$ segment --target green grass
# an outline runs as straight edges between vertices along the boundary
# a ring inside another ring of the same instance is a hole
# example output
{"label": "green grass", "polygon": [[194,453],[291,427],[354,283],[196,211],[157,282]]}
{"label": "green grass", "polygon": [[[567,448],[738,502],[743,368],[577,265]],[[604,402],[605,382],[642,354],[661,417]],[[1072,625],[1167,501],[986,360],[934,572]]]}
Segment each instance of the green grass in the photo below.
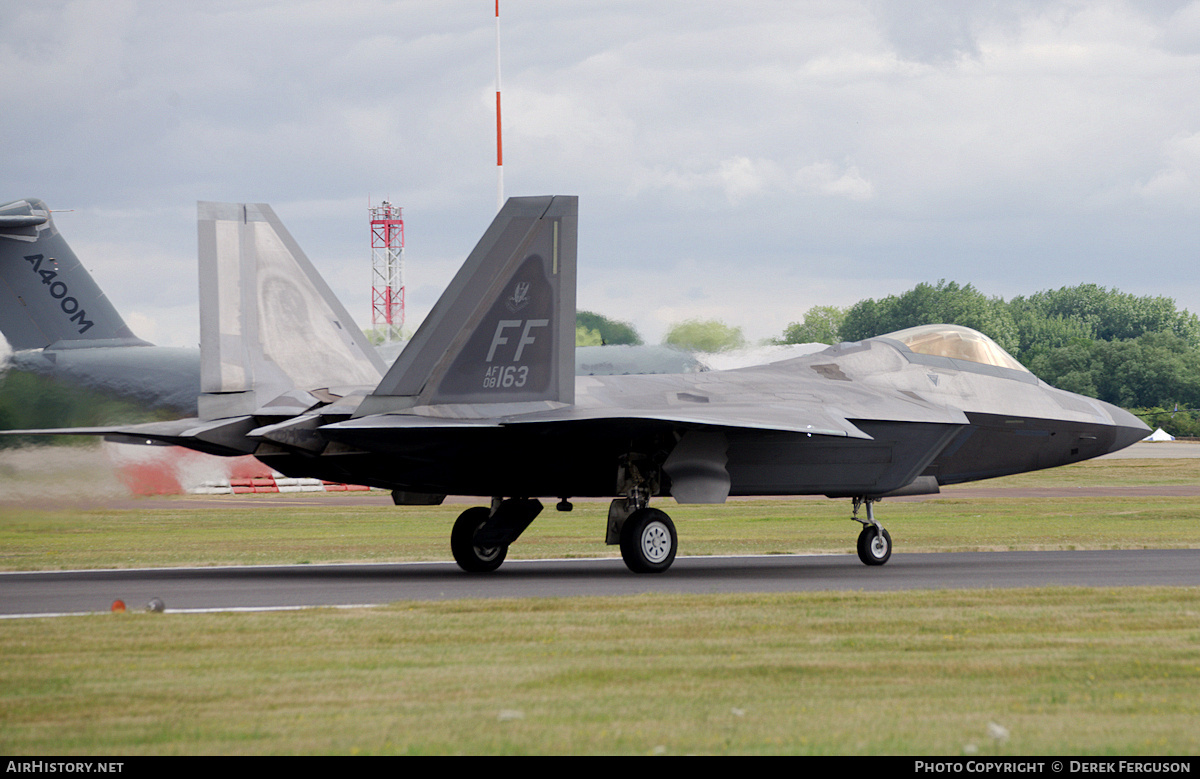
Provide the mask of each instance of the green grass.
{"label": "green grass", "polygon": [[405,603],[386,608],[255,614],[176,615],[132,614],[8,621],[0,635],[0,751],[10,754],[656,754],[1195,754],[1200,747],[1200,591],[1183,588],[833,593],[509,600]]}
{"label": "green grass", "polygon": [[[463,505],[428,507],[298,505],[284,496],[260,496],[250,502],[229,500],[229,509],[196,508],[184,500],[137,510],[46,510],[0,507],[0,571],[198,565],[449,560],[449,531]],[[891,533],[898,552],[1040,549],[1200,548],[1200,500],[1193,498],[993,498],[968,500],[947,495],[922,502],[884,501],[875,512]],[[720,506],[679,506],[670,501],[655,502],[674,518],[680,537],[680,555],[852,553],[859,526],[851,521],[849,501],[799,500],[736,500]],[[603,544],[607,503],[579,501],[572,513],[557,513],[550,504],[510,550],[510,559],[618,556],[617,548]]]}
{"label": "green grass", "polygon": [[[1183,485],[1200,485],[1200,458],[1185,459],[1099,459],[1062,467],[1004,477],[975,483],[979,486],[996,487],[1078,486]],[[946,490],[952,492],[957,488],[951,487]]]}
{"label": "green grass", "polygon": [[[191,754],[633,754],[1195,755],[1200,749],[1200,588],[1051,589],[614,597],[399,603],[376,609],[324,609],[262,614],[118,614],[0,621],[0,753],[82,755]],[[197,508],[188,500],[149,502],[140,510],[37,509],[20,502],[0,506],[0,569],[19,570],[200,564],[448,559],[448,529],[462,507],[347,507],[278,495]],[[1200,547],[1200,500],[1193,498],[966,499],[950,491],[925,501],[885,501],[877,509],[901,552],[942,550]],[[667,506],[679,527],[682,554],[852,552],[857,526],[850,522],[848,500],[734,500],[723,506]],[[512,549],[512,558],[616,555],[602,540],[606,503],[580,501],[569,515],[547,510]],[[999,486],[1195,483],[1196,461],[1103,461],[986,483]]]}

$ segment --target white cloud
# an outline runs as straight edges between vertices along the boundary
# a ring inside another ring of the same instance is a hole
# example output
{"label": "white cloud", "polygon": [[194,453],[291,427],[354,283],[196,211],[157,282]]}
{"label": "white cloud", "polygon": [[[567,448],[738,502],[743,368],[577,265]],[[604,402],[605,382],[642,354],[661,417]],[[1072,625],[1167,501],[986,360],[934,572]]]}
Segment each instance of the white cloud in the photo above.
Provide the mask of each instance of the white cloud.
{"label": "white cloud", "polygon": [[[504,6],[505,190],[510,194],[568,193],[581,195],[581,293],[596,294],[594,307],[653,330],[664,317],[710,305],[751,334],[798,318],[808,306],[901,292],[913,283],[946,278],[1008,296],[1087,281],[1143,294],[1188,294],[1180,303],[1200,310],[1200,300],[1175,269],[1192,268],[1198,246],[1193,221],[1199,175],[1200,102],[1195,99],[1200,52],[1200,3],[1045,0],[894,3],[834,0],[563,3],[531,0]],[[369,315],[368,195],[406,207],[410,289],[431,290],[468,252],[495,208],[492,6],[370,0],[286,3],[269,0],[209,3],[60,0],[19,6],[0,17],[0,132],[14,153],[0,171],[0,201],[32,195],[77,211],[59,226],[123,312],[142,311],[166,342],[195,342],[173,309],[194,305],[195,200],[270,201],[360,321]]]}
{"label": "white cloud", "polygon": [[828,161],[822,161],[802,168],[796,173],[795,180],[801,191],[809,191],[848,198],[852,200],[862,201],[871,199],[875,194],[874,187],[853,164],[842,169]]}
{"label": "white cloud", "polygon": [[800,195],[835,197],[858,201],[869,200],[875,195],[874,187],[854,165],[840,166],[828,161],[817,162],[804,166],[790,175],[780,163],[769,159],[735,156],[717,162],[711,167],[698,171],[657,169],[642,171],[633,189],[634,194],[641,194],[646,190],[672,190],[685,193],[702,193],[710,198],[718,193],[729,206],[738,207],[751,200],[761,203],[772,198]]}
{"label": "white cloud", "polygon": [[1197,198],[1200,194],[1200,132],[1186,136],[1173,138],[1163,143],[1164,166],[1157,171],[1146,181],[1136,186],[1136,193],[1160,203],[1168,203],[1193,210],[1197,207]]}

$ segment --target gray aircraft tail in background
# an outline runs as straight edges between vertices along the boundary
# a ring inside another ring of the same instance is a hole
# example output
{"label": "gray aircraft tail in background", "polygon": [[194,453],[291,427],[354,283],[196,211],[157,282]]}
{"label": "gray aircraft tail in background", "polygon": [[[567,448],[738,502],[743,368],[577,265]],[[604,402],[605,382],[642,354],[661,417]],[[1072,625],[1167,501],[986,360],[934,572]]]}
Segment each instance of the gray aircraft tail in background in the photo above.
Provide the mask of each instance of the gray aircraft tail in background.
{"label": "gray aircraft tail in background", "polygon": [[573,377],[578,202],[576,197],[510,198],[399,358],[386,372],[290,236],[266,205],[201,203],[199,209],[203,378],[198,417],[136,426],[12,432],[102,435],[122,442],[177,445],[220,455],[250,454],[283,474],[389,488],[396,504],[437,504],[450,494],[481,496],[491,503],[462,512],[450,533],[453,558],[467,572],[493,571],[543,508],[539,498],[557,498],[559,510],[570,510],[572,497],[612,497],[605,534],[634,572],[657,573],[669,569],[679,548],[674,522],[649,500],[671,496],[679,503],[723,503],[729,496],[813,494],[852,499],[859,558],[868,565],[884,565],[893,551],[890,535],[874,517],[873,504],[885,496],[937,493],[941,486],[1078,462],[1123,448],[1150,432],[1137,418],[1115,406],[1045,385],[982,333],[952,325],[926,325],[766,365],[693,374]]}
{"label": "gray aircraft tail in background", "polygon": [[148,345],[135,336],[56,229],[49,210],[43,201],[30,198],[0,205],[0,276],[6,298],[0,306],[0,328],[15,351],[41,349],[88,348],[103,346]]}
{"label": "gray aircraft tail in background", "polygon": [[162,408],[181,413],[195,413],[199,382],[198,350],[155,346],[135,336],[56,228],[50,211],[43,201],[29,198],[0,205],[0,330],[14,351],[9,360],[10,367],[133,401],[150,408]]}

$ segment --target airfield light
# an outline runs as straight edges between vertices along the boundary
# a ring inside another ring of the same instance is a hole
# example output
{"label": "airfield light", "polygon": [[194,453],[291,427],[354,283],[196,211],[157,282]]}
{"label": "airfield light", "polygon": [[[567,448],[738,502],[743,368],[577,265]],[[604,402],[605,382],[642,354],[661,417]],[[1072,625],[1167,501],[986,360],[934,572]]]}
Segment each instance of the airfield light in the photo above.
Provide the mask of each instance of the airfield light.
{"label": "airfield light", "polygon": [[119,598],[112,603],[111,610],[113,613],[122,612],[126,612],[126,607],[124,601]]}

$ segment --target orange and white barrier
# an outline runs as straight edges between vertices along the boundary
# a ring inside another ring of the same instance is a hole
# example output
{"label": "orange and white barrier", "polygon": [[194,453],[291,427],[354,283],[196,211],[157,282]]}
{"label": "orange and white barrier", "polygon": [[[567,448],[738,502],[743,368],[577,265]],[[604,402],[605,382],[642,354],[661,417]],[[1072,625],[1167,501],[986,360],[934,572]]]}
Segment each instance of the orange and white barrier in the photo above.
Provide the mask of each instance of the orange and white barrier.
{"label": "orange and white barrier", "polygon": [[105,450],[120,479],[134,495],[279,493],[337,491],[368,491],[368,486],[349,485],[315,479],[285,477],[251,456],[226,458],[209,455],[177,447],[139,446],[105,443]]}
{"label": "orange and white barrier", "polygon": [[358,485],[349,485],[308,478],[290,478],[274,472],[271,476],[250,478],[231,479],[224,481],[208,481],[187,490],[188,494],[232,494],[265,493],[318,492],[325,491],[368,491],[369,487]]}

